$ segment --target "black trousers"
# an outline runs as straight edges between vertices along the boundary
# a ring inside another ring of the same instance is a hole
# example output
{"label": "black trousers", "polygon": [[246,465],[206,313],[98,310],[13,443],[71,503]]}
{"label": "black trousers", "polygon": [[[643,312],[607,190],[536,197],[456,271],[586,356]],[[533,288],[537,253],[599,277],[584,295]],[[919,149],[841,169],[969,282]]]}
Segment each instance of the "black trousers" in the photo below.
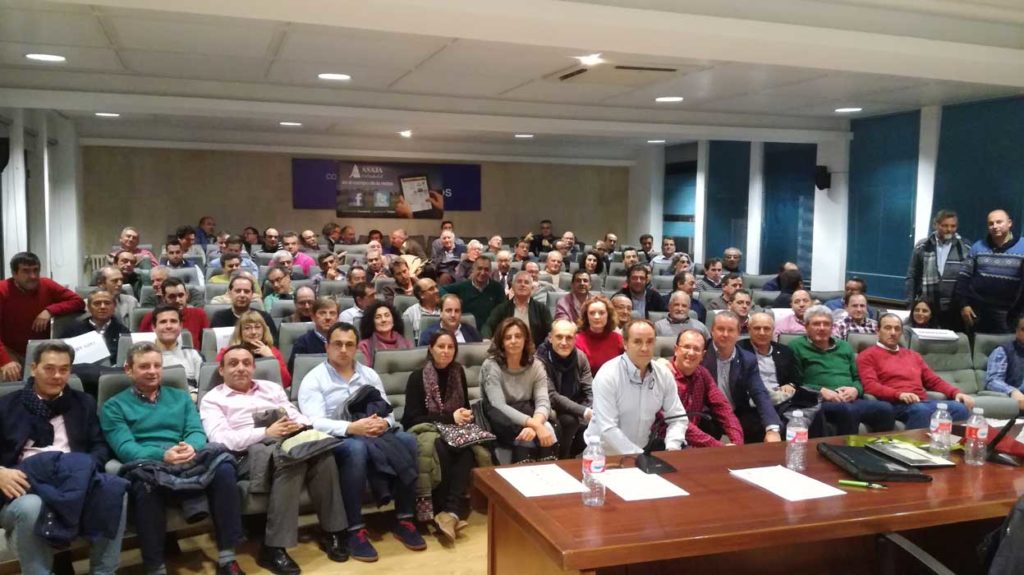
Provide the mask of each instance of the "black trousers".
{"label": "black trousers", "polygon": [[453,513],[461,517],[466,513],[465,504],[470,481],[470,475],[475,463],[474,453],[471,447],[457,448],[451,446],[439,438],[434,445],[441,465],[442,475],[441,483],[432,491],[436,509]]}
{"label": "black trousers", "polygon": [[572,414],[564,413],[558,413],[557,418],[558,425],[556,428],[556,432],[559,444],[558,455],[559,459],[570,459],[581,453],[585,448],[584,436],[587,426],[580,417]]}

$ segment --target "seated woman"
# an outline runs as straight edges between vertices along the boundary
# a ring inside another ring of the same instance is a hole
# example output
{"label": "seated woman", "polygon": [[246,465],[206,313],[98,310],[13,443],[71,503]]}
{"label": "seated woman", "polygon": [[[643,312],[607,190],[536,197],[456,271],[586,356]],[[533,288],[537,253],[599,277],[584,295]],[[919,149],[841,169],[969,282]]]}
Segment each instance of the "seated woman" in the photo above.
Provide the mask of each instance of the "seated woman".
{"label": "seated woman", "polygon": [[[473,414],[470,408],[465,370],[455,359],[459,347],[453,335],[444,331],[437,331],[429,340],[426,363],[424,367],[411,373],[406,388],[405,410],[401,422],[406,432],[423,423],[445,424],[462,426],[473,422]],[[456,448],[439,439],[433,444],[441,469],[441,482],[433,491],[434,508],[442,509],[433,518],[439,530],[453,542],[458,532],[469,524],[460,518],[469,511],[466,504],[471,471],[474,465],[475,457],[471,446]]]}
{"label": "seated woman", "polygon": [[605,265],[604,260],[595,250],[589,250],[584,257],[582,269],[591,275],[591,276],[603,274]]}
{"label": "seated woman", "polygon": [[597,295],[587,299],[581,307],[579,324],[580,328],[576,335],[576,346],[587,358],[592,373],[596,374],[602,365],[609,360],[622,354],[624,350],[622,335],[615,331],[617,324],[615,317],[611,312],[612,306],[608,298],[602,295]]}
{"label": "seated woman", "polygon": [[283,388],[289,389],[292,379],[282,354],[273,344],[274,340],[269,328],[261,314],[251,310],[242,314],[237,321],[234,331],[226,347],[219,351],[215,361],[219,363],[226,350],[232,346],[243,345],[249,349],[257,359],[263,357],[272,357],[277,359],[280,367]]}
{"label": "seated woman", "polygon": [[548,394],[548,380],[544,367],[534,356],[534,347],[527,325],[518,318],[510,317],[501,321],[495,330],[488,357],[481,366],[481,386],[486,415],[499,444],[513,450],[513,463],[555,459],[557,451],[554,429],[548,421],[550,414],[550,400]]}
{"label": "seated woman", "polygon": [[385,302],[377,301],[366,308],[360,322],[360,341],[357,348],[365,357],[364,364],[368,367],[373,367],[375,353],[380,350],[409,349],[414,346],[401,335],[403,331],[403,321],[393,306]]}
{"label": "seated woman", "polygon": [[911,312],[904,322],[904,328],[918,328],[931,329],[938,328],[937,322],[930,303],[926,300],[920,299],[915,301],[912,307]]}

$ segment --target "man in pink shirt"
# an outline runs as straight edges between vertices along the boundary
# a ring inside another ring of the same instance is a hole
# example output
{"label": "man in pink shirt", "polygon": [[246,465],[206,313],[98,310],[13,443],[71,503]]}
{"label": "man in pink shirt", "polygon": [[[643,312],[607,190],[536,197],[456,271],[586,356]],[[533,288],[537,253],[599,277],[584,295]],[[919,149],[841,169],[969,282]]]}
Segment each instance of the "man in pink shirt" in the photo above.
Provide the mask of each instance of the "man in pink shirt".
{"label": "man in pink shirt", "polygon": [[293,258],[293,265],[298,266],[306,277],[311,277],[310,270],[318,267],[314,258],[300,251],[299,235],[293,231],[288,231],[283,234],[282,239],[283,248],[291,254]]}
{"label": "man in pink shirt", "polygon": [[859,353],[857,357],[857,367],[865,393],[873,395],[879,400],[893,403],[896,419],[904,422],[907,429],[929,428],[930,419],[939,402],[928,398],[926,390],[935,391],[943,394],[952,401],[945,402],[954,421],[966,420],[974,403],[973,398],[945,381],[928,367],[921,355],[914,351],[898,346],[903,330],[902,320],[894,314],[882,314],[879,323],[878,344]]}
{"label": "man in pink shirt", "polygon": [[[209,441],[224,444],[230,451],[247,452],[252,445],[283,440],[310,426],[310,420],[299,412],[289,400],[282,387],[274,382],[253,379],[255,356],[245,346],[237,345],[228,348],[222,356],[218,370],[224,382],[208,392],[200,403],[200,416]],[[297,545],[299,502],[303,485],[307,486],[323,532],[320,545],[329,559],[338,563],[348,559],[345,543],[347,522],[332,451],[328,449],[321,453],[287,466],[274,466],[269,498],[265,538],[257,560],[259,565],[277,574],[299,574],[299,567],[285,549]],[[255,470],[242,466],[238,477],[244,478]],[[257,418],[273,422],[267,425],[255,423]]]}
{"label": "man in pink shirt", "polygon": [[774,333],[774,337],[777,341],[779,334],[806,334],[806,328],[803,315],[812,302],[809,292],[805,290],[797,290],[793,292],[791,300],[791,308],[794,314],[781,318],[775,322]]}

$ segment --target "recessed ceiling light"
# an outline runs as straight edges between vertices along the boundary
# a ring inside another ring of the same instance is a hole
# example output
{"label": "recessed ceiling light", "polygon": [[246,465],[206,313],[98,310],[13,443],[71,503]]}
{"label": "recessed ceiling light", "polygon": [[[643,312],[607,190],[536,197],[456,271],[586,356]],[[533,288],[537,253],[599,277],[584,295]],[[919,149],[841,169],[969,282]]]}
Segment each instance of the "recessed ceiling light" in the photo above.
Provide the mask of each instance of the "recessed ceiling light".
{"label": "recessed ceiling light", "polygon": [[351,80],[351,76],[347,74],[335,73],[318,73],[318,78],[323,80],[340,81],[347,81]]}
{"label": "recessed ceiling light", "polygon": [[404,130],[397,133],[404,138],[411,138],[413,134],[412,130]]}
{"label": "recessed ceiling light", "polygon": [[859,107],[844,107],[840,108],[836,108],[833,112],[840,113],[854,113],[861,112],[863,109]]}
{"label": "recessed ceiling light", "polygon": [[685,97],[677,96],[664,96],[660,97],[656,97],[655,101],[659,103],[675,103],[683,101]]}
{"label": "recessed ceiling light", "polygon": [[120,117],[120,113],[101,112],[97,112],[96,111],[95,116],[101,117],[114,118]]}
{"label": "recessed ceiling light", "polygon": [[530,139],[534,138],[534,134],[515,134],[514,137],[518,139]]}
{"label": "recessed ceiling light", "polygon": [[282,121],[278,123],[280,126],[289,127],[301,127],[303,124],[299,122],[287,121]]}
{"label": "recessed ceiling light", "polygon": [[36,61],[58,63],[66,61],[66,57],[52,54],[32,53],[31,54],[27,54],[24,56],[28,59]]}
{"label": "recessed ceiling light", "polygon": [[663,144],[667,141],[663,140],[647,140],[647,143],[650,144]]}
{"label": "recessed ceiling light", "polygon": [[606,61],[601,57],[601,53],[595,53],[590,55],[574,57],[579,61],[581,65],[589,67],[598,65],[603,63]]}

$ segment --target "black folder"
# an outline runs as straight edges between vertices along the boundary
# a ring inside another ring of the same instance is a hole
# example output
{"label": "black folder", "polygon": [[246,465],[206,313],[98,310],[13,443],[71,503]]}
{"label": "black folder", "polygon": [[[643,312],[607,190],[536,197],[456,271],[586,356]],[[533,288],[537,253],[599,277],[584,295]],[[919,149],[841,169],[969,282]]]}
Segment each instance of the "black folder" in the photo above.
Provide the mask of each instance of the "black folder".
{"label": "black folder", "polygon": [[856,480],[874,482],[882,481],[889,482],[927,482],[932,481],[932,477],[921,472],[914,468],[879,455],[863,447],[857,447],[819,443],[817,448],[820,453],[834,463],[852,475]]}

